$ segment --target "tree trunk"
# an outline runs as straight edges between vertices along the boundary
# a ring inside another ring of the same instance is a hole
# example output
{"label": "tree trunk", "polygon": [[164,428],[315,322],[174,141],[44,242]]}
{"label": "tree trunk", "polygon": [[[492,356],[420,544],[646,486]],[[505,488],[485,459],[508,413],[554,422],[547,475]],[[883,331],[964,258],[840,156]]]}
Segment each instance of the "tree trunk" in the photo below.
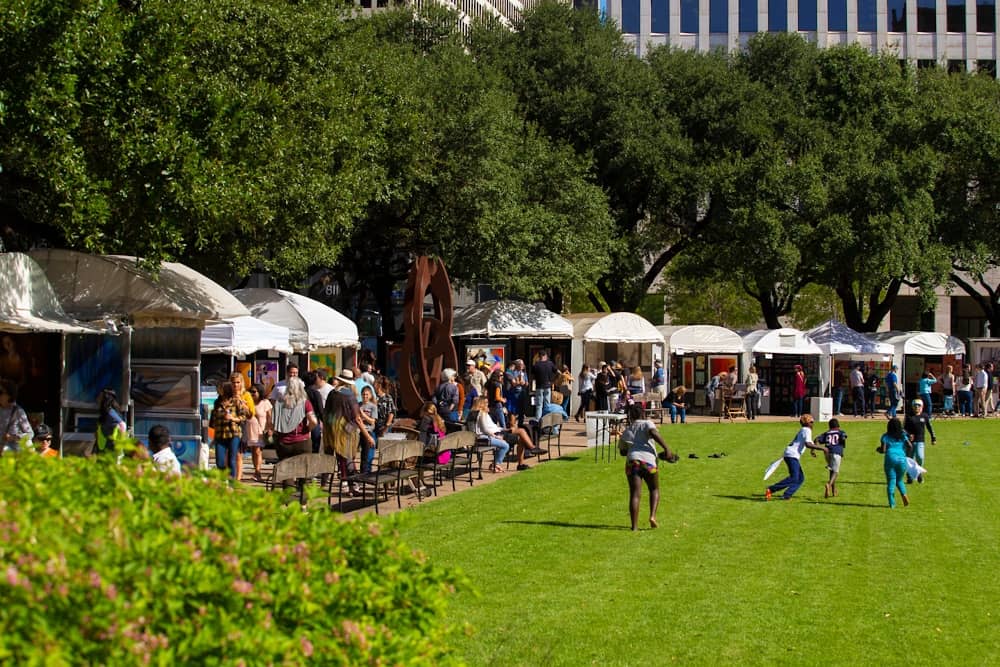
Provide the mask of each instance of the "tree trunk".
{"label": "tree trunk", "polygon": [[1000,335],[1000,286],[994,287],[988,284],[981,278],[977,281],[985,294],[975,288],[971,282],[967,281],[958,273],[952,273],[950,279],[967,293],[980,307],[990,326],[991,335],[996,336]]}
{"label": "tree trunk", "polygon": [[885,296],[880,299],[881,289],[867,294],[867,317],[864,316],[863,295],[856,294],[851,280],[846,276],[842,276],[836,290],[842,304],[845,316],[845,323],[854,330],[861,332],[875,332],[891,309],[898,295],[903,280],[896,278],[891,280],[885,289]]}

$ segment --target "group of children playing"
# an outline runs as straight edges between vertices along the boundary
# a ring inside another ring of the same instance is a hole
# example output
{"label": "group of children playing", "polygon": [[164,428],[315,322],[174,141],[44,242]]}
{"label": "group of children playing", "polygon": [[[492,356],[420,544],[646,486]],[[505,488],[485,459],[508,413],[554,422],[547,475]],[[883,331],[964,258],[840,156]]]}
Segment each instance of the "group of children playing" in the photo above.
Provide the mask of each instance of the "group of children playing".
{"label": "group of children playing", "polygon": [[[906,484],[912,482],[914,475],[918,483],[923,483],[923,467],[925,452],[926,434],[930,435],[932,445],[937,443],[930,418],[923,410],[923,400],[917,399],[912,402],[913,411],[902,422],[895,416],[888,420],[886,433],[881,436],[877,452],[884,455],[884,470],[886,477],[889,508],[895,507],[895,491],[899,491],[904,506],[910,504]],[[765,500],[770,500],[778,491],[784,491],[782,498],[789,501],[805,481],[800,459],[805,450],[822,451],[826,458],[829,480],[825,483],[824,498],[837,495],[837,481],[848,435],[840,428],[839,420],[835,418],[828,421],[828,430],[813,440],[812,433],[813,417],[807,414],[800,417],[800,428],[796,435],[783,452],[783,460],[788,469],[788,477],[765,488]],[[911,476],[908,470],[916,470],[916,474]],[[910,457],[916,465],[910,465]]]}

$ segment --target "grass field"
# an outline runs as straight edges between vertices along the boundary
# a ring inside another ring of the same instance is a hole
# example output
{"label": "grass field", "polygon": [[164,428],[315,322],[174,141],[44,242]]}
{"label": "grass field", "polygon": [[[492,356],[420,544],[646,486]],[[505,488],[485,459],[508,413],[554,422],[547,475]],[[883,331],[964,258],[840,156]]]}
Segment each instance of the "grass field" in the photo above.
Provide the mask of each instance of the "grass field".
{"label": "grass field", "polygon": [[[663,430],[668,443],[682,455],[679,464],[661,466],[660,528],[633,533],[628,528],[627,493],[622,461],[598,464],[585,452],[405,512],[396,519],[402,539],[440,565],[461,569],[472,579],[474,590],[459,592],[452,601],[448,621],[468,624],[468,632],[455,640],[457,658],[471,665],[780,664],[908,664],[987,665],[1000,663],[1000,553],[997,548],[1000,420],[935,420],[938,446],[927,446],[927,483],[910,487],[911,507],[888,509],[881,456],[874,451],[885,424],[882,420],[844,424],[849,436],[836,499],[823,500],[823,484],[827,475],[822,458],[803,457],[806,483],[791,502],[763,502],[763,472],[797,431],[794,420],[787,423],[667,425]],[[706,458],[712,452],[726,452],[725,459]],[[645,492],[640,517],[648,515]],[[784,477],[783,466],[770,481]]]}

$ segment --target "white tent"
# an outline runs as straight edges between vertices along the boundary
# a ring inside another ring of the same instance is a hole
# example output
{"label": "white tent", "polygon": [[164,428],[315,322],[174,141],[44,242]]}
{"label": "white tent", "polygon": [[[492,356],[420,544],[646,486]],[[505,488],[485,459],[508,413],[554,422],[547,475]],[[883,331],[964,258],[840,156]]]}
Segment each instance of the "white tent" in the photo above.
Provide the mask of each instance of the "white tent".
{"label": "white tent", "polygon": [[879,341],[890,344],[894,347],[893,360],[901,369],[900,379],[904,382],[915,382],[917,378],[911,378],[906,366],[906,357],[910,355],[919,356],[941,356],[952,355],[962,359],[966,353],[965,345],[960,339],[943,333],[912,331],[903,332],[899,331],[890,331],[873,334]]}
{"label": "white tent", "polygon": [[[615,313],[584,313],[565,316],[573,325],[574,334],[571,355],[574,373],[578,373],[584,362],[592,366],[601,361],[619,360],[628,365],[639,365],[648,372],[655,358],[662,359],[665,342],[662,334],[648,320],[634,313],[619,312]],[[578,404],[578,396],[573,396],[571,412]]]}
{"label": "white tent", "polygon": [[751,363],[750,357],[760,354],[821,355],[823,350],[804,332],[791,328],[779,328],[781,329],[758,330],[752,331],[742,336],[744,347],[744,352],[748,357],[745,361],[748,367]]}
{"label": "white tent", "polygon": [[573,326],[568,320],[538,304],[501,300],[491,300],[455,309],[452,335],[456,337],[525,337],[553,339],[558,338],[573,338]]}
{"label": "white tent", "polygon": [[221,354],[231,356],[243,356],[261,350],[271,350],[284,353],[291,353],[292,349],[289,341],[290,333],[287,327],[274,325],[251,316],[247,316],[208,325],[201,331],[201,354]]}
{"label": "white tent", "polygon": [[253,316],[274,325],[285,327],[289,330],[289,341],[293,350],[302,353],[348,347],[357,349],[360,345],[357,325],[341,313],[309,297],[279,289],[249,288],[232,292],[251,312]]}
{"label": "white tent", "polygon": [[183,264],[171,262],[162,263],[157,274],[140,267],[135,257],[123,256],[94,255],[72,251],[47,249],[30,253],[44,270],[63,308],[74,317],[89,322],[128,317],[136,327],[202,327],[207,320],[220,320],[250,315],[247,309],[220,285]]}
{"label": "white tent", "polygon": [[84,324],[67,315],[60,304],[43,270],[30,256],[22,253],[2,253],[0,257],[0,274],[4,277],[5,287],[0,293],[0,331],[15,333],[43,332],[62,333],[103,333],[103,330]]}
{"label": "white tent", "polygon": [[858,360],[875,358],[886,360],[892,356],[894,351],[893,345],[886,343],[854,330],[842,322],[830,320],[808,330],[807,335],[821,348],[824,358],[819,366],[821,391],[825,393],[825,388],[829,387],[833,376],[834,356],[843,356]]}
{"label": "white tent", "polygon": [[668,354],[675,355],[704,354],[741,354],[743,350],[743,341],[739,334],[729,329],[713,325],[696,325],[674,326],[667,325],[655,327],[665,338]]}

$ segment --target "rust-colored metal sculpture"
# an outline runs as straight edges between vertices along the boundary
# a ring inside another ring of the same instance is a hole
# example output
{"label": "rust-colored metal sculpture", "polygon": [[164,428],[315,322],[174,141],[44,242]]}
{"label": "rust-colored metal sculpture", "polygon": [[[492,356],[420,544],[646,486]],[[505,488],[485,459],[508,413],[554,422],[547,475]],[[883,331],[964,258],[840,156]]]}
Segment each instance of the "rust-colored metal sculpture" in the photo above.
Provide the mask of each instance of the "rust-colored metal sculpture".
{"label": "rust-colored metal sculpture", "polygon": [[[404,324],[403,363],[400,372],[400,395],[403,406],[409,415],[416,417],[422,406],[433,394],[440,380],[442,370],[449,367],[457,369],[457,354],[452,340],[453,310],[450,283],[442,260],[421,256],[415,259],[409,273],[404,304]],[[430,295],[433,314],[424,315],[424,303]]]}

